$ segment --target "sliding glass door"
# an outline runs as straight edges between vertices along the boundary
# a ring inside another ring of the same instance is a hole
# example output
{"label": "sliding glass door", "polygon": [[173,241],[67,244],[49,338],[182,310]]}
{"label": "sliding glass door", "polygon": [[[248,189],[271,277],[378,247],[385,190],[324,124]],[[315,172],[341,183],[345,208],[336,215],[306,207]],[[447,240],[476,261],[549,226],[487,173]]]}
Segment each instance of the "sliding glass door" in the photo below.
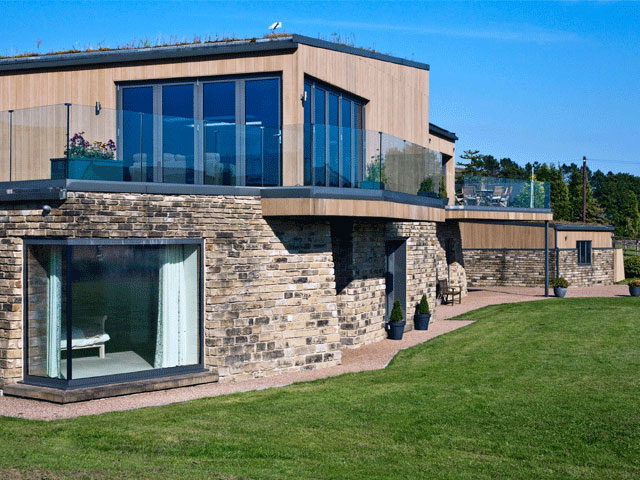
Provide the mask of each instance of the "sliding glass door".
{"label": "sliding glass door", "polygon": [[[215,79],[201,79],[179,82],[118,86],[122,110],[119,140],[130,166],[126,180],[188,184],[276,186],[281,184],[281,109],[280,76],[265,77],[246,77]],[[149,115],[148,111],[156,115],[141,123],[140,116]]]}
{"label": "sliding glass door", "polygon": [[145,241],[144,245],[129,241],[107,241],[101,242],[76,240],[31,242],[27,246],[27,376],[67,384],[99,379],[112,380],[123,376],[142,375],[158,371],[171,373],[171,369],[201,366],[201,329],[200,306],[201,302],[200,241]]}

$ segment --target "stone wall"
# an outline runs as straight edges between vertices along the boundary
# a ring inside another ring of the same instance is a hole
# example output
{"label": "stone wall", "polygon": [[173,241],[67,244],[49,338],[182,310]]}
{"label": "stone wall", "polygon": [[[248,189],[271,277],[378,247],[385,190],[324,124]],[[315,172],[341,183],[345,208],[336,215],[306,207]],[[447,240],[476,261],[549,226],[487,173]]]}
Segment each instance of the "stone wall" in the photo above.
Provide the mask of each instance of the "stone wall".
{"label": "stone wall", "polygon": [[[403,239],[406,243],[406,331],[413,330],[413,318],[416,306],[423,294],[427,295],[431,310],[435,309],[435,287],[438,240],[435,235],[436,225],[431,222],[359,222],[335,222],[331,227],[342,232],[341,236],[334,234],[334,252],[341,251],[340,257],[346,264],[336,269],[336,283],[345,287],[338,290],[338,308],[341,331],[341,342],[347,348],[352,348],[378,341],[387,337],[384,328],[386,313],[386,260],[385,241]],[[340,281],[342,270],[347,277]]]}
{"label": "stone wall", "polygon": [[338,364],[341,357],[330,225],[325,221],[283,220],[265,220],[261,214],[260,198],[253,197],[83,193],[69,192],[67,201],[54,205],[51,214],[42,217],[42,203],[0,205],[0,358],[0,376],[2,383],[18,381],[22,376],[22,237],[139,238],[203,238],[205,242],[205,366],[217,369],[221,379],[265,376],[293,370],[307,369]]}
{"label": "stone wall", "polygon": [[[23,344],[22,317],[22,240],[17,238],[0,238],[0,387],[5,383],[20,379],[22,375],[22,348]],[[0,222],[9,220],[4,214],[0,213]]]}
{"label": "stone wall", "polygon": [[386,269],[385,246],[385,224],[381,222],[338,222],[333,225],[334,230],[341,230],[345,251],[341,258],[341,266],[345,274],[342,281],[344,287],[337,292],[338,309],[340,321],[341,344],[347,348],[352,348],[377,341],[385,338],[386,291],[385,276]]}
{"label": "stone wall", "polygon": [[[451,286],[460,287],[463,296],[467,296],[467,282],[459,223],[456,221],[448,221],[437,225],[436,231],[438,240],[436,245],[438,254],[437,273],[438,280],[448,280]],[[450,251],[447,257],[447,249]]]}
{"label": "stone wall", "polygon": [[568,280],[571,286],[610,285],[614,283],[614,253],[613,249],[598,249],[594,248],[592,251],[591,265],[578,265],[577,260],[577,249],[560,250],[559,258],[560,262],[560,275]]}
{"label": "stone wall", "polygon": [[[476,287],[505,286],[543,286],[545,274],[545,261],[543,249],[473,249],[465,249],[463,253],[464,259],[464,265],[469,286]],[[609,249],[592,249],[592,265],[586,266],[577,265],[577,253],[575,249],[559,250],[559,275],[567,279],[572,286],[604,285],[613,283],[613,251]],[[556,268],[556,249],[549,249],[549,279],[557,277]]]}
{"label": "stone wall", "polygon": [[[36,237],[79,238],[202,238],[204,242],[205,313],[204,324],[206,366],[217,371],[222,381],[271,375],[303,369],[340,364],[342,347],[352,348],[385,339],[386,294],[386,266],[385,241],[406,239],[407,295],[407,330],[412,330],[415,307],[423,294],[427,295],[431,310],[435,313],[436,280],[446,272],[446,258],[441,236],[432,222],[404,222],[357,220],[263,218],[259,197],[214,195],[170,195],[70,192],[66,201],[52,204],[51,214],[42,216],[42,202],[0,205],[0,385],[19,380],[23,376],[22,323],[22,238]],[[44,368],[41,348],[43,332],[32,324],[31,340],[35,355],[32,368]],[[34,302],[44,284],[37,275],[30,291]],[[455,229],[446,234],[455,236]]]}

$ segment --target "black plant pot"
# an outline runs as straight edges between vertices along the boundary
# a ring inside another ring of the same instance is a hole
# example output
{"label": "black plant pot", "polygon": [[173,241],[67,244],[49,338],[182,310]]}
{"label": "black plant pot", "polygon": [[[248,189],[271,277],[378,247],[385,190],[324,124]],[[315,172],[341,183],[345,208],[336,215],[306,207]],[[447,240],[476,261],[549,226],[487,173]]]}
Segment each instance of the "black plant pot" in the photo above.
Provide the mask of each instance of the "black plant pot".
{"label": "black plant pot", "polygon": [[428,330],[431,314],[421,314],[417,313],[415,316],[415,329],[418,330]]}
{"label": "black plant pot", "polygon": [[392,340],[402,340],[405,324],[406,326],[406,320],[401,322],[390,322],[385,324],[385,329],[388,334],[388,338]]}
{"label": "black plant pot", "polygon": [[567,289],[567,288],[558,287],[554,287],[554,295],[557,297],[562,298],[566,295]]}
{"label": "black plant pot", "polygon": [[629,286],[629,291],[631,296],[636,297],[640,297],[640,287],[635,287]]}

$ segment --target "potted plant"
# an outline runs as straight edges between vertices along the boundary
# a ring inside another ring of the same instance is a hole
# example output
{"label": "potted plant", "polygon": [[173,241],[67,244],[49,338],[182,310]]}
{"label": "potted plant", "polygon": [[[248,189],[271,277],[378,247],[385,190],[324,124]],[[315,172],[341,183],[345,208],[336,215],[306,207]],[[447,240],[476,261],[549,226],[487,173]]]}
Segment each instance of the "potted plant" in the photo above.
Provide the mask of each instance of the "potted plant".
{"label": "potted plant", "polygon": [[392,340],[401,340],[403,336],[403,333],[406,322],[404,320],[403,314],[400,302],[396,300],[393,305],[389,321],[385,326],[388,334],[388,338]]}
{"label": "potted plant", "polygon": [[428,177],[427,177],[422,180],[420,187],[418,191],[418,195],[433,198],[438,198],[438,193],[437,195],[434,191],[433,179]]}
{"label": "potted plant", "polygon": [[428,330],[428,328],[431,316],[427,299],[426,295],[423,295],[417,307],[417,312],[415,316],[415,330]]}
{"label": "potted plant", "polygon": [[566,294],[569,283],[566,279],[562,277],[554,278],[550,283],[554,290],[554,294],[556,297],[563,298]]}
{"label": "potted plant", "polygon": [[631,296],[635,297],[639,297],[640,295],[640,279],[636,278],[629,280],[629,291]]}

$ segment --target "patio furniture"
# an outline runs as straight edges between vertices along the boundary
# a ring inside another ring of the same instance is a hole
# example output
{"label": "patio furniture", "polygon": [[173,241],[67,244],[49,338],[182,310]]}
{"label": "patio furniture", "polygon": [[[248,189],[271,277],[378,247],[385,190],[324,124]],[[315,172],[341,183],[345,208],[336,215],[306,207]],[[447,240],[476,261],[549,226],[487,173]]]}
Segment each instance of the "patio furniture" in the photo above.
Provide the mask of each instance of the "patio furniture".
{"label": "patio furniture", "polygon": [[[107,319],[107,314],[101,318],[96,320],[93,325],[82,328],[72,327],[71,349],[74,350],[80,349],[99,348],[99,358],[105,359],[105,343],[110,340],[110,336],[105,330],[105,323]],[[66,335],[64,331],[60,344],[60,350],[67,350],[67,342]]]}
{"label": "patio furniture", "polygon": [[472,185],[468,186],[463,186],[463,190],[464,204],[467,205],[479,205],[480,201],[480,197],[476,190],[475,186]]}
{"label": "patio furniture", "polygon": [[496,185],[488,198],[490,205],[496,206],[500,206],[502,201],[504,198],[504,194],[506,190],[506,187],[502,185]]}
{"label": "patio furniture", "polygon": [[458,303],[461,303],[461,288],[459,287],[449,286],[448,280],[444,279],[438,281],[439,291],[440,291],[439,295],[443,303],[448,303],[450,297],[452,306],[455,302],[455,296],[457,295],[459,300]]}

